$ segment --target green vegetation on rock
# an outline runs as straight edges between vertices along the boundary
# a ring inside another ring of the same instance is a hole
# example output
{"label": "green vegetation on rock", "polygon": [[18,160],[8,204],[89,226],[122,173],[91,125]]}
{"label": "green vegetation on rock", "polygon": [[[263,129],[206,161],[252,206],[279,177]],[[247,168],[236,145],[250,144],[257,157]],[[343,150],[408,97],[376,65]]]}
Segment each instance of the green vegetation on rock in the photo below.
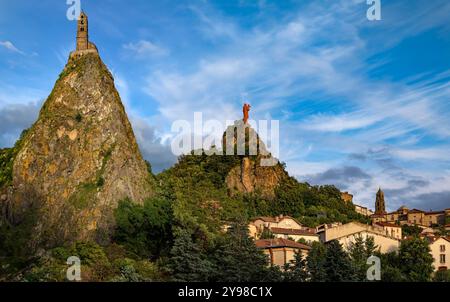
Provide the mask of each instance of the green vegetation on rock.
{"label": "green vegetation on rock", "polygon": [[13,165],[15,158],[22,147],[24,139],[28,132],[28,130],[24,130],[21,135],[19,139],[12,148],[8,148],[0,149],[0,189],[6,185],[8,185],[12,181]]}

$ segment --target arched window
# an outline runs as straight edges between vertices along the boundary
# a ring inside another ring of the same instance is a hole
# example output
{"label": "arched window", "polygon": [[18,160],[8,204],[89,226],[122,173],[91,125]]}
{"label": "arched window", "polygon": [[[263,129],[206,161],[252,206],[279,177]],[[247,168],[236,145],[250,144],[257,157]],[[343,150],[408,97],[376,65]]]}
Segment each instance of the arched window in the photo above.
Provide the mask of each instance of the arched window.
{"label": "arched window", "polygon": [[81,27],[80,30],[82,32],[84,32],[84,27]]}

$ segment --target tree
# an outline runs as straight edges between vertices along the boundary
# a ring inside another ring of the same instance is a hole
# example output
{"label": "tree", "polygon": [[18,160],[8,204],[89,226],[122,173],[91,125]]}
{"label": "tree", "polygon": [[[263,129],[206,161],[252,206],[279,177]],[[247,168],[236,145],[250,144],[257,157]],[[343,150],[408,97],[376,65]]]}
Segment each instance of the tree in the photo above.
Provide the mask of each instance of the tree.
{"label": "tree", "polygon": [[282,182],[276,190],[276,197],[275,208],[277,213],[284,213],[290,215],[294,217],[298,217],[304,214],[305,210],[303,200],[304,192],[306,187],[293,178],[289,178]]}
{"label": "tree", "polygon": [[433,279],[434,282],[450,282],[450,270],[446,270],[444,271],[437,271],[434,276]]}
{"label": "tree", "polygon": [[342,282],[353,281],[355,273],[352,267],[350,258],[347,254],[343,249],[341,244],[336,240],[332,240],[327,244],[326,248],[325,267],[326,277],[326,281],[331,282]]}
{"label": "tree", "polygon": [[162,254],[168,254],[172,241],[172,211],[170,203],[165,199],[160,197],[151,199],[145,201],[143,206],[136,204],[129,200],[125,200],[120,202],[118,207],[115,211],[116,223],[116,228],[114,238],[117,242],[123,244],[131,251],[140,256],[156,259]]}
{"label": "tree", "polygon": [[369,266],[367,263],[367,259],[374,254],[376,247],[373,237],[368,237],[365,239],[361,236],[357,236],[354,242],[351,243],[349,247],[349,254],[353,267],[355,271],[355,276],[356,280],[361,281],[367,281],[367,270]]}
{"label": "tree", "polygon": [[247,224],[241,223],[234,223],[228,231],[228,232],[218,239],[211,259],[215,266],[214,281],[235,282],[268,281],[268,257],[260,250],[256,247],[254,241],[249,237]]}
{"label": "tree", "polygon": [[271,239],[275,238],[275,236],[272,231],[268,228],[264,228],[261,234],[260,239]]}
{"label": "tree", "polygon": [[311,282],[322,282],[326,281],[325,261],[326,255],[326,248],[322,243],[318,242],[314,242],[310,251],[306,259],[307,265],[307,270],[309,273]]}
{"label": "tree", "polygon": [[431,280],[431,276],[433,272],[433,258],[430,253],[430,249],[428,244],[426,240],[417,237],[413,237],[413,238],[402,241],[400,248],[399,255],[399,261],[401,270],[405,277],[407,281],[412,282],[425,282]]}
{"label": "tree", "polygon": [[397,252],[391,252],[383,254],[376,251],[376,256],[380,258],[381,262],[381,282],[402,282],[406,281],[406,280],[401,270],[401,266],[399,258]]}
{"label": "tree", "polygon": [[285,281],[290,282],[304,282],[309,280],[309,275],[307,270],[306,259],[304,258],[300,250],[300,252],[295,252],[294,260],[290,263],[285,265]]}
{"label": "tree", "polygon": [[168,267],[174,281],[181,282],[203,282],[208,281],[212,273],[212,263],[207,259],[206,255],[199,245],[194,242],[191,232],[185,229],[177,229],[174,244],[171,250],[168,263]]}
{"label": "tree", "polygon": [[418,227],[420,226],[412,225],[408,225],[406,224],[402,226],[402,234],[404,237],[417,236],[422,232],[422,228]]}

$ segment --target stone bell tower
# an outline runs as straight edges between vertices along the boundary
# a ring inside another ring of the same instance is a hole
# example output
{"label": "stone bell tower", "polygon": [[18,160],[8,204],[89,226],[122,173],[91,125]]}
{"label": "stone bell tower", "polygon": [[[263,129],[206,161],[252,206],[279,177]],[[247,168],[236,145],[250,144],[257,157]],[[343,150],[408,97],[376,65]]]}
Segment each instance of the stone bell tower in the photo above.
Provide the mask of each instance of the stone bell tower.
{"label": "stone bell tower", "polygon": [[87,15],[83,12],[82,11],[78,19],[77,31],[77,35],[76,50],[78,51],[87,50],[89,47],[88,25],[88,19]]}
{"label": "stone bell tower", "polygon": [[381,215],[386,214],[385,205],[385,201],[384,192],[383,192],[380,187],[376,195],[375,210],[375,214]]}

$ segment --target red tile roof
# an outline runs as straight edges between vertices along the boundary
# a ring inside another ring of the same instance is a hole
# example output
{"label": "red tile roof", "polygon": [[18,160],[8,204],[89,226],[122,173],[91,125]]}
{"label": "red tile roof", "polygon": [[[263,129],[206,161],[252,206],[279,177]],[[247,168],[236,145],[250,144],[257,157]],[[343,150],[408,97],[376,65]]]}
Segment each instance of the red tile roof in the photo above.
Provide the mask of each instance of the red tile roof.
{"label": "red tile roof", "polygon": [[429,212],[425,212],[426,215],[430,215],[441,214],[445,214],[445,211],[431,211]]}
{"label": "red tile roof", "polygon": [[410,211],[409,210],[408,214],[413,213],[426,213],[424,211],[416,209],[414,209]]}
{"label": "red tile roof", "polygon": [[397,211],[393,211],[395,212],[389,212],[385,215],[402,215]]}
{"label": "red tile roof", "polygon": [[307,245],[303,244],[290,240],[280,238],[277,238],[273,239],[264,239],[255,241],[255,245],[259,248],[267,249],[268,248],[276,248],[289,247],[293,248],[310,250],[312,248]]}
{"label": "red tile roof", "polygon": [[427,240],[428,240],[429,244],[431,244],[438,240],[438,239],[442,239],[441,238],[449,242],[450,242],[450,238],[448,237],[431,236],[425,236],[427,237],[423,237]]}
{"label": "red tile roof", "polygon": [[384,226],[389,227],[394,227],[401,228],[401,226],[394,224],[386,222],[377,222],[376,225]]}
{"label": "red tile roof", "polygon": [[310,235],[308,236],[314,235],[312,236],[316,235],[316,234],[315,230],[309,229],[311,230],[305,229],[292,229],[282,228],[272,227],[271,230],[272,233],[277,234],[296,235]]}

